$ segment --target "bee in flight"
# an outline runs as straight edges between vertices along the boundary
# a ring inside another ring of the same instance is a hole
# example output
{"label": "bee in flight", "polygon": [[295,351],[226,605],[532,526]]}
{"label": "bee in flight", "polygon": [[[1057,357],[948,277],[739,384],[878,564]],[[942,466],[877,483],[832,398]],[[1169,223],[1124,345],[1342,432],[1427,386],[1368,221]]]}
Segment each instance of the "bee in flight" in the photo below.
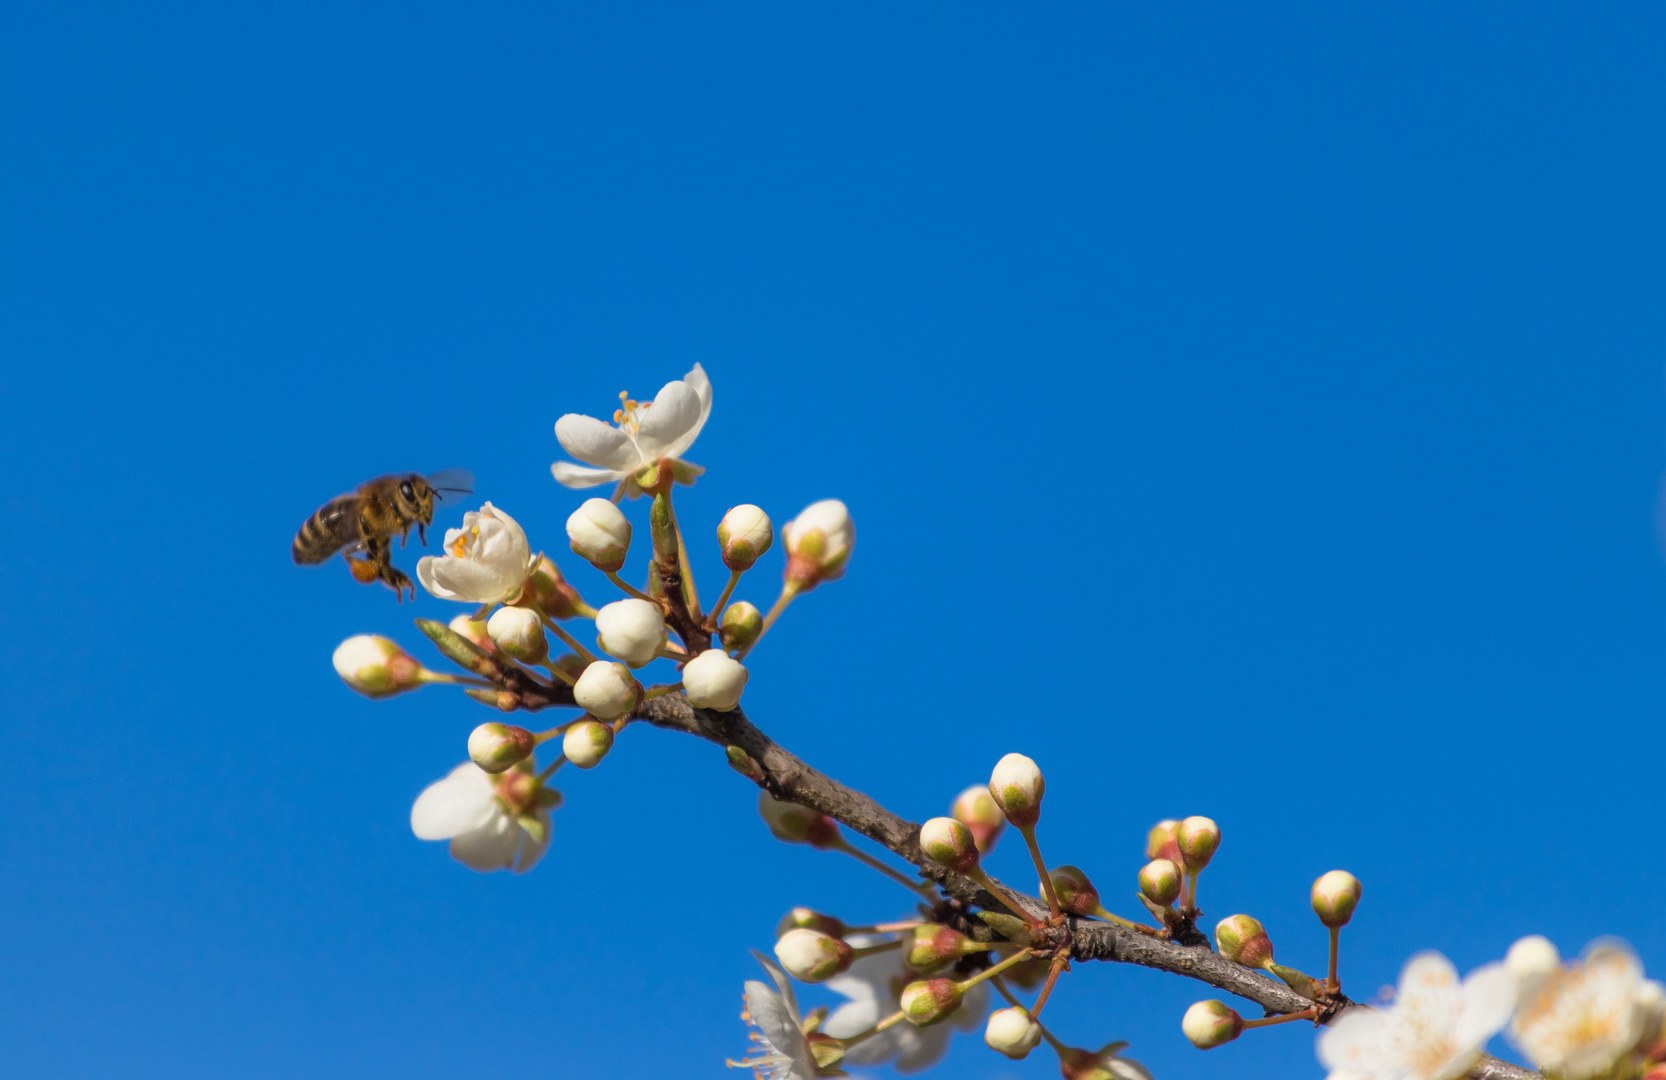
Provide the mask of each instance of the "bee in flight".
{"label": "bee in flight", "polygon": [[425,528],[432,523],[435,501],[447,494],[471,494],[473,474],[465,470],[444,470],[425,477],[416,473],[384,475],[360,485],[355,491],[330,500],[309,517],[297,533],[292,544],[292,558],[297,565],[319,565],[340,550],[355,580],[365,585],[377,579],[394,589],[402,603],[404,589],[410,588],[414,601],[415,589],[409,577],[391,564],[391,540],[397,533],[403,548],[413,525],[426,546]]}

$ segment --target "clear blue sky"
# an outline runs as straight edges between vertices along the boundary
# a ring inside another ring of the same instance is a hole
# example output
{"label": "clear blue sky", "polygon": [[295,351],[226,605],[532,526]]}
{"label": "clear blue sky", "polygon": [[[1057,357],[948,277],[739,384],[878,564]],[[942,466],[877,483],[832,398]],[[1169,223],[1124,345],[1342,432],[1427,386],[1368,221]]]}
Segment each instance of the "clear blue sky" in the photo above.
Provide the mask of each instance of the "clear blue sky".
{"label": "clear blue sky", "polygon": [[[750,714],[797,753],[920,820],[1015,749],[1047,770],[1046,851],[1085,868],[1128,910],[1145,829],[1159,817],[1207,813],[1226,831],[1202,906],[1261,916],[1286,963],[1324,963],[1307,885],[1336,865],[1365,880],[1365,903],[1345,938],[1344,979],[1365,997],[1426,946],[1473,967],[1533,930],[1573,951],[1603,931],[1629,936],[1653,973],[1666,972],[1666,869],[1659,829],[1666,579],[1651,520],[1663,455],[1663,9],[1648,4],[1196,5],[1147,10],[1100,4],[106,4],[17,0],[0,19],[0,438],[5,446],[0,859],[0,1072],[19,1077],[288,1077],[713,1076],[744,1047],[739,991],[781,911],[804,902],[861,922],[906,911],[902,892],[838,859],[772,843],[717,749],[681,736],[632,729],[601,769],[568,778],[551,856],[528,877],[476,876],[408,833],[410,800],[458,759],[482,708],[439,690],[373,705],[338,684],[329,651],[359,630],[420,642],[408,619],[456,611],[289,564],[290,535],[320,501],[379,471],[463,466],[552,553],[577,497],[552,483],[553,421],[706,365],[717,407],[692,457],[711,471],[681,502],[709,590],[721,583],[708,532],[726,506],[753,500],[783,520],[814,498],[846,498],[861,535],[848,578],[803,600],[754,658]],[[1162,1079],[1318,1074],[1310,1032],[1280,1027],[1203,1056],[1177,1027],[1196,985],[1139,969],[1089,965],[1069,977],[1047,1014],[1078,1046],[1125,1038]],[[945,1077],[1053,1077],[1048,1055],[1010,1065],[970,1039],[956,1043]],[[741,592],[765,604],[780,563],[772,555]],[[991,868],[1025,882],[1021,848],[1006,847]],[[1025,692],[1036,684],[1078,691],[1042,709]],[[565,559],[592,600],[607,591]]]}

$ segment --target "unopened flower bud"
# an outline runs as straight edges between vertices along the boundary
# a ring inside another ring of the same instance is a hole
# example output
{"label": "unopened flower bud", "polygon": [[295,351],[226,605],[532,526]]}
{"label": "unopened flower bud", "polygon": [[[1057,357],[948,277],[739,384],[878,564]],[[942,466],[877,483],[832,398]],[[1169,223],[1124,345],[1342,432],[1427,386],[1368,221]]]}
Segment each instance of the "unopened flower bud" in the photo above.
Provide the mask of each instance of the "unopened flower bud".
{"label": "unopened flower bud", "polygon": [[1547,938],[1539,935],[1529,935],[1518,940],[1509,947],[1504,959],[1504,967],[1516,980],[1519,987],[1535,984],[1560,969],[1561,960],[1558,950]]}
{"label": "unopened flower bud", "polygon": [[641,701],[644,690],[624,664],[598,660],[586,666],[574,685],[573,692],[576,703],[597,719],[611,721],[629,715]]}
{"label": "unopened flower bud", "polygon": [[854,949],[845,941],[813,929],[799,928],[790,930],[779,938],[774,949],[776,957],[787,972],[801,981],[809,983],[823,982],[847,970],[853,959]]}
{"label": "unopened flower bud", "polygon": [[544,614],[555,620],[565,620],[580,615],[588,616],[591,610],[574,587],[565,580],[557,565],[547,556],[541,556],[527,583],[532,598]]}
{"label": "unopened flower bud", "polygon": [[355,635],[342,642],[335,651],[332,658],[336,672],[350,688],[372,699],[384,698],[424,685],[428,674],[419,663],[388,638],[375,635]]}
{"label": "unopened flower bud", "polygon": [[815,930],[836,938],[843,938],[846,931],[846,924],[832,916],[826,915],[804,907],[795,907],[784,916],[777,927],[777,935],[778,939],[793,929],[806,929]]}
{"label": "unopened flower bud", "polygon": [[614,742],[614,733],[611,725],[592,720],[580,720],[570,725],[566,730],[563,741],[563,754],[572,764],[581,769],[594,768],[610,751]]}
{"label": "unopened flower bud", "polygon": [[756,783],[762,784],[766,778],[765,772],[755,759],[750,756],[742,747],[735,745],[729,745],[725,747],[726,759],[731,768]]}
{"label": "unopened flower bud", "polygon": [[825,848],[840,840],[837,825],[832,819],[798,804],[777,800],[766,791],[760,792],[759,811],[773,835],[784,842],[807,843],[816,848]]}
{"label": "unopened flower bud", "polygon": [[934,862],[958,873],[965,873],[979,864],[979,853],[969,828],[962,822],[954,818],[935,817],[921,825],[919,842],[922,852]]}
{"label": "unopened flower bud", "polygon": [[1357,907],[1362,894],[1362,885],[1355,876],[1345,871],[1334,870],[1324,874],[1315,881],[1311,893],[1312,907],[1322,923],[1329,928],[1338,928],[1348,923]]}
{"label": "unopened flower bud", "polygon": [[505,654],[526,664],[540,664],[548,657],[548,645],[542,623],[537,614],[527,608],[513,607],[499,607],[487,620],[487,630],[490,637]]}
{"label": "unopened flower bud", "polygon": [[616,572],[623,566],[631,541],[631,525],[619,508],[607,499],[590,498],[568,517],[566,528],[572,550],[603,572]]}
{"label": "unopened flower bud", "polygon": [[594,622],[598,631],[597,644],[600,649],[624,662],[633,669],[641,667],[655,659],[667,640],[662,613],[656,605],[642,599],[630,598],[607,604],[598,611]]}
{"label": "unopened flower bud", "polygon": [[719,631],[724,649],[728,651],[744,651],[754,643],[762,632],[763,616],[755,606],[748,602],[738,601],[728,606],[724,611],[719,623]]}
{"label": "unopened flower bud", "polygon": [[1021,829],[1033,826],[1039,819],[1044,788],[1044,777],[1035,762],[1022,754],[1010,753],[1001,758],[992,773],[988,786],[989,792],[1010,823]]}
{"label": "unopened flower bud", "polygon": [[955,800],[951,808],[951,815],[968,826],[980,854],[987,854],[993,847],[1006,825],[1006,819],[985,785],[974,785],[963,791]]}
{"label": "unopened flower bud", "polygon": [[682,679],[685,694],[693,707],[725,712],[732,710],[737,706],[748,678],[747,668],[720,649],[706,649],[683,666]]}
{"label": "unopened flower bud", "polygon": [[1222,1002],[1215,1000],[1205,1000],[1193,1004],[1184,1015],[1182,1022],[1183,1033],[1197,1048],[1207,1050],[1234,1040],[1239,1036],[1243,1028],[1243,1021],[1240,1015]]}
{"label": "unopened flower bud", "polygon": [[954,981],[946,978],[939,978],[913,982],[904,987],[900,995],[900,1004],[907,1020],[917,1026],[929,1026],[947,1018],[959,1007],[963,993]]}
{"label": "unopened flower bud", "polygon": [[1175,838],[1186,870],[1193,875],[1206,868],[1221,843],[1221,833],[1215,822],[1207,817],[1193,816],[1180,821],[1175,829]]}
{"label": "unopened flower bud", "polygon": [[479,648],[489,653],[497,654],[498,648],[488,632],[486,621],[473,619],[468,613],[455,616],[449,623],[449,628]]}
{"label": "unopened flower bud", "polygon": [[1181,889],[1181,873],[1175,863],[1165,858],[1158,858],[1149,863],[1139,871],[1138,879],[1140,890],[1146,898],[1159,905],[1170,905],[1179,897]]}
{"label": "unopened flower bud", "polygon": [[499,722],[480,724],[471,734],[467,743],[470,760],[487,773],[500,773],[528,757],[535,747],[535,736],[524,728]]}
{"label": "unopened flower bud", "polygon": [[996,1010],[990,1014],[986,1024],[985,1041],[988,1046],[1012,1059],[1022,1059],[1040,1043],[1042,1036],[1040,1025],[1032,1019],[1028,1010],[1021,1006],[1013,1006]]}
{"label": "unopened flower bud", "polygon": [[916,972],[928,973],[973,952],[987,951],[987,947],[949,927],[935,924],[924,924],[913,929],[909,938],[905,939],[903,954],[903,965]]}
{"label": "unopened flower bud", "polygon": [[752,504],[743,504],[728,510],[718,527],[717,532],[723,561],[730,570],[738,572],[747,570],[772,546],[773,530],[770,519],[762,509]]}
{"label": "unopened flower bud", "polygon": [[467,696],[485,705],[496,708],[505,713],[517,712],[521,703],[519,695],[512,691],[470,687],[464,691]]}
{"label": "unopened flower bud", "polygon": [[1178,820],[1166,819],[1159,822],[1149,831],[1146,849],[1147,859],[1167,859],[1177,867],[1183,866],[1183,860],[1175,836],[1175,830],[1179,824]]}
{"label": "unopened flower bud", "polygon": [[1251,916],[1239,914],[1221,920],[1217,925],[1215,936],[1218,950],[1221,956],[1240,964],[1255,968],[1264,968],[1273,962],[1273,947],[1262,925]]}
{"label": "unopened flower bud", "polygon": [[835,579],[843,575],[854,541],[854,525],[845,506],[840,500],[824,500],[812,504],[782,528],[782,536],[789,555],[784,579],[801,591],[807,591],[823,581]]}
{"label": "unopened flower bud", "polygon": [[664,565],[676,565],[679,555],[679,537],[669,498],[669,484],[664,490],[654,494],[649,515],[651,543],[655,560]]}
{"label": "unopened flower bud", "polygon": [[1061,909],[1075,915],[1096,915],[1102,908],[1100,895],[1085,873],[1075,866],[1063,865],[1050,870],[1049,879]]}

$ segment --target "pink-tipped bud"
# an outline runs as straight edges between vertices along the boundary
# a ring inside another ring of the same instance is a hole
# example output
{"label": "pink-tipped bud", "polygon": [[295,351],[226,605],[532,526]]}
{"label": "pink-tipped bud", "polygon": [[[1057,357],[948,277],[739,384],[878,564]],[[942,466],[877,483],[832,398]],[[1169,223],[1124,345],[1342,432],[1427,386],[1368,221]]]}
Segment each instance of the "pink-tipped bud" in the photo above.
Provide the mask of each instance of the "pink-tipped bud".
{"label": "pink-tipped bud", "polygon": [[552,619],[559,621],[587,614],[591,610],[574,587],[566,582],[557,565],[548,556],[541,556],[537,565],[526,583],[532,598],[543,612]]}
{"label": "pink-tipped bud", "polygon": [[773,526],[768,516],[759,506],[743,504],[728,511],[718,526],[717,532],[723,561],[731,571],[746,571],[771,547],[773,540]]}
{"label": "pink-tipped bud", "polygon": [[499,607],[487,621],[487,632],[495,644],[508,656],[527,664],[540,664],[548,657],[548,645],[541,620],[537,614],[529,609],[517,607]]}
{"label": "pink-tipped bud", "polygon": [[904,944],[903,962],[906,967],[919,973],[929,973],[972,952],[985,951],[986,947],[947,926],[925,924],[914,928]]}
{"label": "pink-tipped bud", "polygon": [[798,804],[777,800],[766,791],[760,792],[759,811],[774,836],[786,842],[807,843],[816,848],[827,848],[840,840],[837,824],[832,819]]}
{"label": "pink-tipped bud", "polygon": [[920,827],[920,849],[932,861],[958,873],[964,873],[979,865],[979,853],[969,828],[962,822],[954,818],[939,817],[930,819]]}
{"label": "pink-tipped bud", "polygon": [[719,631],[723,647],[727,651],[744,651],[754,643],[762,632],[763,616],[755,606],[748,602],[738,601],[726,607],[719,623]]}
{"label": "pink-tipped bud", "polygon": [[1146,852],[1148,859],[1167,859],[1178,867],[1184,864],[1174,833],[1180,821],[1172,819],[1165,819],[1152,827],[1148,834]]}
{"label": "pink-tipped bud", "polygon": [[[1064,865],[1051,869],[1049,878],[1061,909],[1075,915],[1096,915],[1102,908],[1099,892],[1083,872],[1075,866]],[[1041,891],[1045,896],[1045,887]]]}
{"label": "pink-tipped bud", "polygon": [[784,969],[795,978],[808,983],[820,983],[846,971],[852,962],[854,950],[846,941],[812,929],[798,928],[790,930],[779,938],[774,949],[775,954]]}
{"label": "pink-tipped bud", "polygon": [[793,929],[808,929],[815,930],[836,938],[844,938],[847,927],[841,920],[805,907],[795,907],[784,916],[777,926],[777,935],[778,939]]}
{"label": "pink-tipped bud", "polygon": [[1007,824],[1005,816],[985,785],[974,785],[963,791],[955,800],[951,808],[951,816],[965,823],[971,832],[980,855],[989,853]]}
{"label": "pink-tipped bud", "polygon": [[1215,1000],[1205,1000],[1193,1004],[1184,1015],[1182,1022],[1183,1033],[1197,1048],[1207,1050],[1237,1039],[1243,1028],[1243,1021],[1240,1015],[1222,1002]]}
{"label": "pink-tipped bud", "polygon": [[566,528],[572,550],[603,572],[615,572],[622,568],[631,543],[632,527],[619,508],[607,499],[593,498],[585,502],[568,517]]}
{"label": "pink-tipped bud", "polygon": [[1207,866],[1220,845],[1221,833],[1213,819],[1199,816],[1192,816],[1180,821],[1175,829],[1175,838],[1186,870],[1194,875]]}
{"label": "pink-tipped bud", "polygon": [[963,993],[954,981],[944,978],[914,981],[903,988],[900,997],[900,1004],[907,1020],[917,1026],[929,1026],[945,1019],[958,1009]]}
{"label": "pink-tipped bud", "polygon": [[1221,920],[1217,925],[1215,936],[1218,952],[1225,958],[1248,967],[1265,968],[1273,963],[1273,946],[1261,924],[1251,916],[1239,914]]}
{"label": "pink-tipped bud", "polygon": [[1179,896],[1181,889],[1181,872],[1175,863],[1165,858],[1157,858],[1140,870],[1138,877],[1139,886],[1143,896],[1159,906],[1172,904]]}
{"label": "pink-tipped bud", "polygon": [[467,746],[470,759],[483,771],[496,774],[505,771],[526,758],[533,752],[535,741],[533,734],[524,728],[499,722],[489,722],[476,727],[469,737]]}
{"label": "pink-tipped bud", "polygon": [[563,741],[563,753],[572,764],[581,769],[595,768],[608,753],[614,744],[614,732],[611,725],[593,720],[581,720],[570,725],[566,730]]}
{"label": "pink-tipped bud", "polygon": [[448,623],[449,628],[483,651],[491,655],[497,655],[499,651],[487,630],[487,623],[483,620],[474,620],[467,614],[459,614]]}
{"label": "pink-tipped bud", "polygon": [[627,666],[621,663],[598,660],[586,666],[574,685],[574,697],[577,704],[599,720],[613,721],[629,715],[641,701],[644,691]]}
{"label": "pink-tipped bud", "polygon": [[1335,870],[1326,873],[1316,880],[1312,888],[1311,901],[1313,909],[1323,924],[1331,928],[1338,928],[1348,923],[1356,909],[1362,894],[1362,885],[1355,876],[1345,871]]}
{"label": "pink-tipped bud", "polygon": [[1010,823],[1021,829],[1034,826],[1039,819],[1045,784],[1041,771],[1033,760],[1021,754],[1010,753],[1001,758],[992,773],[988,786],[991,795]]}
{"label": "pink-tipped bud", "polygon": [[1019,1005],[996,1010],[991,1013],[986,1023],[985,1042],[991,1048],[1014,1060],[1022,1059],[1040,1043],[1042,1036],[1040,1024],[1033,1020],[1028,1010]]}
{"label": "pink-tipped bud", "polygon": [[376,635],[356,635],[345,640],[334,652],[332,660],[339,677],[352,689],[372,699],[386,698],[423,685],[428,679],[428,672],[414,659],[388,638]]}

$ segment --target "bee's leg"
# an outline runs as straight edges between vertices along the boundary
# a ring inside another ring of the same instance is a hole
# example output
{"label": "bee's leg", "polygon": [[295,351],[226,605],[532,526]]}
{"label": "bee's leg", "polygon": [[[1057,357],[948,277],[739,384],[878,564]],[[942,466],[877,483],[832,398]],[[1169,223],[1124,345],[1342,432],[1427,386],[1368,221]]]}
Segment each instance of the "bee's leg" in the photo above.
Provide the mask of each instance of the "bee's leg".
{"label": "bee's leg", "polygon": [[427,543],[426,539],[425,526],[423,522],[419,521],[416,526],[421,544],[426,547]]}
{"label": "bee's leg", "polygon": [[353,579],[361,584],[369,584],[380,578],[379,569],[373,561],[369,559],[355,558],[343,552],[343,557],[348,566]]}
{"label": "bee's leg", "polygon": [[415,587],[411,580],[406,574],[390,565],[386,570],[386,574],[383,579],[388,584],[395,589],[398,602],[403,603],[404,589],[409,589],[414,602],[415,597]]}

